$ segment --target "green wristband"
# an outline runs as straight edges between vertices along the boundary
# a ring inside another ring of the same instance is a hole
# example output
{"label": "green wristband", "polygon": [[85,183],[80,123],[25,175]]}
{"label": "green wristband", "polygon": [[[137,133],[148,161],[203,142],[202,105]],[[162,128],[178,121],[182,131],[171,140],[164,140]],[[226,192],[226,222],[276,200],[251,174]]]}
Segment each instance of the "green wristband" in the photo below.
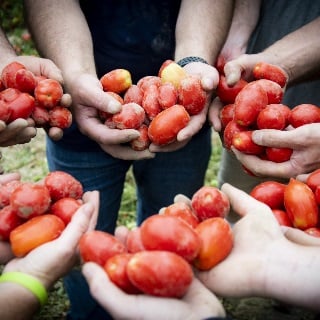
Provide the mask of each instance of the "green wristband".
{"label": "green wristband", "polygon": [[24,273],[20,272],[6,272],[1,275],[0,279],[0,283],[5,282],[9,282],[16,283],[24,287],[30,291],[36,296],[39,301],[41,307],[45,305],[47,301],[48,296],[47,291],[43,284],[37,279],[34,277]]}

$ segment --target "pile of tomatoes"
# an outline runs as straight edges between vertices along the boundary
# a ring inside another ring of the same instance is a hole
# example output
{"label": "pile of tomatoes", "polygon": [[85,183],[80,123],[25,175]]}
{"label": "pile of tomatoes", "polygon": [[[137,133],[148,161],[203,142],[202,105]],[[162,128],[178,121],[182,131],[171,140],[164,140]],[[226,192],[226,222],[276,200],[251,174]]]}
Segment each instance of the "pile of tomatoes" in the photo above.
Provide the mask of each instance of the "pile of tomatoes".
{"label": "pile of tomatoes", "polygon": [[304,182],[291,178],[288,184],[281,183],[276,181],[267,181],[259,184],[251,190],[250,195],[256,199],[268,205],[272,210],[280,225],[292,227],[300,229],[311,235],[320,237],[320,230],[319,226],[320,218],[319,208],[320,204],[320,169],[319,169],[312,172]]}
{"label": "pile of tomatoes", "polygon": [[203,186],[193,195],[190,204],[183,202],[176,202],[166,207],[158,214],[153,215],[148,218],[138,227],[129,231],[124,243],[109,233],[97,230],[89,232],[82,236],[79,243],[80,254],[83,261],[93,261],[102,266],[111,280],[120,288],[128,293],[143,293],[157,296],[170,297],[183,297],[193,279],[192,266],[200,270],[209,270],[228,256],[233,246],[233,235],[231,227],[224,217],[229,213],[230,204],[226,195],[217,188],[209,186]]}
{"label": "pile of tomatoes", "polygon": [[100,80],[104,91],[110,94],[118,101],[122,104],[121,111],[115,114],[111,114],[104,112],[100,112],[101,121],[111,128],[116,129],[137,129],[140,133],[140,137],[130,142],[132,149],[139,151],[145,150],[149,146],[151,142],[158,145],[165,145],[171,143],[176,140],[177,133],[186,126],[190,120],[190,116],[197,114],[202,111],[205,105],[207,96],[201,85],[200,78],[195,76],[189,75],[178,64],[171,60],[167,60],[162,64],[157,76],[146,76],[142,78],[135,84],[132,83],[131,75],[129,71],[125,69],[115,69],[102,76]]}
{"label": "pile of tomatoes", "polygon": [[24,182],[17,180],[13,180],[0,185],[0,240],[10,242],[13,253],[18,257],[24,256],[29,252],[40,245],[58,237],[70,221],[73,215],[82,203],[83,188],[80,182],[68,173],[61,171],[53,171],[46,175],[42,183]]}
{"label": "pile of tomatoes", "polygon": [[228,149],[232,146],[243,153],[255,155],[262,159],[277,162],[289,161],[293,150],[289,148],[264,147],[254,143],[252,139],[252,134],[253,130],[262,129],[271,129],[284,130],[289,126],[296,128],[303,125],[313,123],[320,122],[320,108],[315,105],[306,103],[295,106],[292,110],[286,105],[282,104],[282,100],[287,79],[286,73],[280,67],[263,62],[258,62],[253,69],[253,74],[254,80],[249,82],[241,78],[232,88],[228,86],[224,75],[220,73],[220,80],[217,89],[217,95],[224,104],[220,112],[220,117],[222,125],[224,147]]}
{"label": "pile of tomatoes", "polygon": [[36,126],[44,128],[57,127],[63,129],[70,127],[72,120],[72,115],[69,109],[60,105],[61,99],[63,95],[63,89],[61,85],[58,81],[40,76],[35,75],[22,64],[18,62],[11,62],[3,68],[0,80],[0,119],[8,124],[19,118],[32,118],[35,122]]}

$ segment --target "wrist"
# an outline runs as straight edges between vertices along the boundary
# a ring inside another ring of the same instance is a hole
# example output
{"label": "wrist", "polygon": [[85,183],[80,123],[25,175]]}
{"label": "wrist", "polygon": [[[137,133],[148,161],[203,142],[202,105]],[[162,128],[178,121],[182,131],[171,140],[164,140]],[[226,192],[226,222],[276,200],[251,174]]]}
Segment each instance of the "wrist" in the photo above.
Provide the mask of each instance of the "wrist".
{"label": "wrist", "polygon": [[177,61],[177,65],[178,64],[182,67],[183,67],[190,63],[195,62],[199,62],[207,64],[209,63],[203,58],[198,56],[188,56],[186,57],[185,57]]}

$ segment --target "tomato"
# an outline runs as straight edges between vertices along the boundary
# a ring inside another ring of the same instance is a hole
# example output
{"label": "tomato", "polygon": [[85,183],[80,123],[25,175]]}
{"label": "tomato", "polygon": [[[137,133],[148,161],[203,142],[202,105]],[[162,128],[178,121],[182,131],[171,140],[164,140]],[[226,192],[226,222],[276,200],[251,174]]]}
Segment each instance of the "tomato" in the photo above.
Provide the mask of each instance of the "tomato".
{"label": "tomato", "polygon": [[18,216],[25,219],[29,219],[36,216],[44,214],[49,208],[51,201],[49,191],[46,186],[29,182],[26,182],[15,188],[10,197],[10,204],[13,210],[15,210]]}
{"label": "tomato", "polygon": [[144,76],[137,82],[137,86],[141,89],[142,93],[143,94],[148,87],[152,85],[160,86],[162,82],[161,83],[161,78],[158,76]]}
{"label": "tomato", "polygon": [[134,254],[134,255],[127,264],[127,274],[131,282],[135,286],[146,294],[164,297],[173,297],[180,298],[186,293],[193,279],[193,273],[190,264],[181,257],[173,252],[163,251],[143,251]]}
{"label": "tomato", "polygon": [[193,194],[191,201],[191,205],[196,215],[200,221],[210,218],[215,217],[222,217],[222,218],[226,217],[230,209],[230,203],[228,197],[221,191],[218,188],[210,186],[202,186],[198,191]]}
{"label": "tomato", "polygon": [[186,73],[185,69],[175,62],[171,60],[167,60],[165,61],[164,61],[159,70],[158,75],[161,79],[161,83],[171,83],[177,88],[179,87],[181,82],[184,78],[188,76],[187,71]]}
{"label": "tomato", "polygon": [[15,256],[20,257],[24,256],[32,250],[41,245],[48,242],[53,240],[59,237],[65,227],[63,221],[58,217],[54,215],[49,214],[45,214],[33,218],[20,225],[16,228],[10,233],[10,241],[12,250]]}
{"label": "tomato", "polygon": [[141,228],[139,227],[137,227],[133,229],[129,231],[129,232],[126,239],[126,246],[129,253],[133,253],[145,250],[145,248],[142,242],[141,235]]}
{"label": "tomato", "polygon": [[132,102],[133,103],[123,104],[121,108],[121,111],[117,113],[112,116],[112,120],[116,127],[116,128],[121,129],[137,129],[141,126],[145,119],[145,111],[141,106],[137,104]]}
{"label": "tomato", "polygon": [[202,87],[201,83],[200,78],[194,75],[189,75],[182,79],[178,88],[178,103],[184,106],[187,111],[190,115],[195,115],[199,113],[204,109],[206,102],[207,96],[206,92]]}
{"label": "tomato", "polygon": [[290,124],[295,128],[299,127],[306,124],[315,123],[319,123],[320,121],[320,109],[318,106],[311,104],[302,104],[295,106],[291,111],[291,113],[289,119]]}
{"label": "tomato", "polygon": [[286,126],[287,121],[284,114],[277,108],[275,104],[269,104],[271,105],[267,105],[264,109],[259,112],[257,119],[257,125],[258,129],[272,129],[283,130]]}
{"label": "tomato", "polygon": [[317,186],[314,192],[317,204],[320,205],[320,186]]}
{"label": "tomato", "polygon": [[266,93],[258,83],[254,82],[250,82],[240,91],[236,97],[234,104],[234,120],[240,125],[245,126],[249,126],[255,124],[258,115],[261,110],[267,106],[268,102],[268,98]]}
{"label": "tomato", "polygon": [[286,211],[279,209],[272,209],[272,211],[279,224],[280,225],[284,226],[293,227],[292,223]]}
{"label": "tomato", "polygon": [[251,190],[250,195],[257,200],[264,203],[270,207],[272,209],[283,209],[284,207],[284,193],[286,186],[285,184],[275,181],[264,181],[266,182],[262,182],[257,185]]}
{"label": "tomato", "polygon": [[93,230],[84,234],[80,239],[79,244],[79,249],[80,255],[83,261],[87,262],[91,261],[96,263],[103,267],[109,258],[117,254],[127,252],[125,245],[121,242],[114,236],[106,232],[101,231],[97,230]]}
{"label": "tomato", "polygon": [[18,216],[15,211],[14,211],[10,205],[6,206],[0,210],[0,241],[5,241],[9,240],[9,238],[11,231],[17,227],[24,222],[25,222],[25,220]]}
{"label": "tomato", "polygon": [[49,110],[42,107],[40,107],[36,104],[32,112],[31,117],[34,121],[37,127],[42,127],[46,126],[49,122]]}
{"label": "tomato", "polygon": [[137,105],[142,105],[143,93],[142,89],[137,85],[136,84],[132,84],[126,91],[123,98],[123,103],[129,103],[133,102],[139,104]]}
{"label": "tomato", "polygon": [[162,110],[162,108],[158,100],[159,96],[159,88],[156,84],[151,84],[151,85],[145,88],[143,92],[142,105],[143,108],[149,120],[151,120],[155,118]]}
{"label": "tomato", "polygon": [[7,119],[7,123],[9,123],[19,118],[21,118],[26,119],[30,117],[33,111],[35,106],[35,102],[34,97],[27,93],[20,93],[17,98],[10,102],[8,105],[10,112],[10,116],[8,120]]}
{"label": "tomato", "polygon": [[306,183],[313,191],[314,192],[319,185],[320,187],[320,169],[317,169],[309,174],[307,178]]}
{"label": "tomato", "polygon": [[318,207],[313,191],[304,183],[293,178],[291,178],[288,184],[285,189],[284,196],[284,204],[285,208],[294,227],[301,229],[305,229],[317,226],[319,213],[318,211]]}
{"label": "tomato", "polygon": [[70,110],[64,107],[60,106],[56,106],[49,110],[49,125],[52,127],[57,127],[63,129],[69,128],[71,126],[72,122],[72,114]]}
{"label": "tomato", "polygon": [[137,130],[139,131],[140,135],[140,136],[130,141],[130,145],[133,150],[140,151],[146,150],[149,146],[151,142],[148,135],[148,126],[144,124],[142,124]]}
{"label": "tomato", "polygon": [[310,235],[316,237],[320,238],[320,228],[314,227],[306,229],[303,231]]}
{"label": "tomato", "polygon": [[218,217],[213,217],[200,222],[196,229],[202,241],[201,247],[197,257],[194,259],[193,264],[197,269],[202,270],[209,270],[227,257],[230,253],[232,249],[233,245],[233,235],[232,230],[228,222],[224,218]]}
{"label": "tomato", "polygon": [[50,109],[57,105],[60,101],[63,95],[63,89],[60,83],[57,81],[53,79],[47,79],[40,81],[36,86],[34,92],[34,96],[36,100],[39,104],[40,105],[46,108]]}
{"label": "tomato", "polygon": [[282,87],[278,84],[277,83],[267,79],[259,79],[252,82],[257,84],[266,92],[267,96],[268,104],[279,104],[282,100],[284,93],[284,91]]}
{"label": "tomato", "polygon": [[240,79],[234,86],[228,86],[227,81],[226,83],[226,78],[224,75],[220,75],[219,82],[216,91],[216,93],[219,98],[223,103],[228,104],[233,104],[237,95],[244,87],[248,82],[244,79]]}
{"label": "tomato", "polygon": [[44,182],[45,186],[48,188],[51,197],[54,202],[62,198],[69,197],[79,199],[82,197],[84,191],[81,183],[75,178],[67,172],[59,171],[53,171],[46,175]]}
{"label": "tomato", "polygon": [[180,130],[187,126],[190,120],[190,116],[186,110],[182,105],[177,104],[160,112],[151,122],[148,129],[148,134],[150,139],[154,144],[161,145],[165,145],[170,143],[176,140],[177,135]]}
{"label": "tomato", "polygon": [[103,267],[111,281],[115,284],[121,289],[125,292],[129,294],[137,294],[142,292],[132,284],[128,277],[126,268],[128,263],[133,256],[133,254],[129,253],[123,253],[121,254],[117,254],[108,259],[106,263]]}
{"label": "tomato", "polygon": [[265,147],[257,144],[252,140],[252,135],[253,131],[249,130],[251,131],[243,131],[235,133],[232,140],[232,144],[235,148],[241,152],[248,154],[259,155],[263,153],[264,153]]}
{"label": "tomato", "polygon": [[0,184],[0,208],[2,208],[10,204],[10,197],[12,193],[16,188],[22,184],[23,183],[19,180],[11,180],[13,181],[9,181],[3,184]]}
{"label": "tomato", "polygon": [[100,79],[104,91],[111,91],[119,94],[125,91],[132,85],[132,81],[130,72],[128,70],[124,69],[115,69],[103,75]]}
{"label": "tomato", "polygon": [[181,219],[187,223],[187,224],[193,228],[194,228],[198,225],[199,221],[198,217],[195,214],[193,210],[190,206],[183,202],[176,202],[166,207],[163,212],[164,215],[170,215]]}
{"label": "tomato", "polygon": [[270,147],[266,147],[265,149],[267,158],[270,162],[271,161],[278,163],[284,162],[289,160],[293,152],[293,150],[289,148],[282,148]]}
{"label": "tomato", "polygon": [[176,104],[178,99],[178,92],[177,90],[172,83],[164,83],[159,86],[158,96],[158,100],[160,105],[162,109],[166,109]]}
{"label": "tomato", "polygon": [[232,120],[233,120],[234,114],[234,104],[226,104],[228,105],[224,105],[220,111],[219,115],[221,123],[222,129],[224,129],[228,123]]}
{"label": "tomato", "polygon": [[219,54],[217,59],[214,65],[217,70],[218,70],[219,74],[224,74],[224,67],[226,63],[227,62],[225,57],[223,55]]}
{"label": "tomato", "polygon": [[26,69],[26,67],[22,64],[16,61],[13,61],[5,66],[2,70],[1,75],[1,79],[3,83],[6,88],[15,88],[15,79],[17,71],[22,69]]}
{"label": "tomato", "polygon": [[59,217],[64,221],[65,225],[66,225],[71,221],[72,217],[75,213],[80,207],[81,206],[81,202],[80,201],[73,198],[67,197],[65,198],[61,198],[51,205],[50,209],[50,213],[55,215]]}
{"label": "tomato", "polygon": [[257,79],[268,79],[277,83],[282,87],[284,87],[288,79],[288,77],[285,71],[280,67],[276,65],[271,64],[264,62],[257,62],[253,69],[253,76]]}
{"label": "tomato", "polygon": [[223,143],[224,147],[228,150],[230,150],[232,145],[232,141],[235,134],[239,132],[248,130],[248,128],[240,125],[233,119],[234,120],[229,121],[223,131]]}
{"label": "tomato", "polygon": [[16,88],[22,92],[33,94],[35,88],[37,83],[35,76],[30,70],[24,69],[20,69],[16,72],[15,77],[15,83],[14,88]]}
{"label": "tomato", "polygon": [[177,217],[166,215],[153,215],[146,219],[141,225],[141,240],[146,250],[164,250],[174,252],[189,261],[192,261],[198,253],[201,244],[199,236],[192,227]]}

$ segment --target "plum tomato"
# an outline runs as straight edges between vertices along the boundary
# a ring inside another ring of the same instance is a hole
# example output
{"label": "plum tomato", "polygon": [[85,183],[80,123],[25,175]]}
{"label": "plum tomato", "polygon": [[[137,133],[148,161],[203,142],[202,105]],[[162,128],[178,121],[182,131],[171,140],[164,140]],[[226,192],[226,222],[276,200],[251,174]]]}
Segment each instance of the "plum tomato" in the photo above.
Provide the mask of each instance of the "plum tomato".
{"label": "plum tomato", "polygon": [[284,226],[293,227],[292,223],[286,211],[285,210],[277,209],[272,209],[272,211],[275,217],[279,224],[279,225]]}
{"label": "plum tomato", "polygon": [[257,144],[253,141],[252,136],[253,132],[252,130],[248,130],[246,131],[242,131],[235,133],[232,140],[232,144],[235,148],[241,152],[248,154],[257,155],[263,154],[265,150],[265,147]]}
{"label": "plum tomato", "polygon": [[120,111],[112,116],[112,121],[115,125],[117,129],[138,129],[143,123],[145,119],[146,114],[144,109],[139,105],[133,102],[125,104],[123,104]]}
{"label": "plum tomato", "polygon": [[287,82],[288,78],[288,77],[285,71],[280,67],[276,65],[264,62],[260,62],[256,63],[253,69],[253,75],[255,79],[267,79],[277,83],[282,87],[284,87]]}
{"label": "plum tomato", "polygon": [[238,133],[239,132],[248,130],[248,128],[240,125],[233,119],[234,120],[229,121],[226,126],[223,130],[223,145],[227,150],[231,150],[232,143],[234,135]]}
{"label": "plum tomato", "polygon": [[25,220],[18,216],[15,211],[14,211],[10,205],[6,206],[0,210],[0,241],[5,241],[9,240],[9,238],[11,231],[20,225],[25,222]]}
{"label": "plum tomato", "polygon": [[293,149],[287,148],[265,147],[265,152],[267,159],[267,160],[272,161],[278,163],[284,162],[289,160],[293,152]]}
{"label": "plum tomato", "polygon": [[241,78],[234,86],[228,86],[226,79],[224,75],[220,75],[219,82],[216,91],[217,95],[222,102],[226,104],[233,104],[237,95],[244,87],[248,82],[245,80]]}
{"label": "plum tomato", "polygon": [[145,250],[145,248],[142,242],[141,235],[141,228],[139,227],[137,227],[133,229],[129,231],[129,232],[126,239],[126,246],[129,253],[133,253]]}
{"label": "plum tomato", "polygon": [[313,191],[314,192],[319,185],[320,187],[320,169],[317,169],[315,170],[309,174],[307,178],[306,183]]}
{"label": "plum tomato", "polygon": [[320,109],[318,106],[311,104],[301,104],[296,106],[295,106],[291,111],[289,119],[289,123],[295,128],[299,127],[306,124],[316,123],[320,123]]}
{"label": "plum tomato", "polygon": [[132,81],[130,72],[128,70],[119,68],[120,69],[115,69],[110,71],[103,75],[100,79],[104,91],[111,91],[119,94],[124,92],[132,85]]}
{"label": "plum tomato", "polygon": [[49,210],[51,214],[53,214],[59,217],[64,221],[65,225],[66,225],[71,221],[72,217],[75,213],[80,207],[81,205],[81,201],[73,198],[67,197],[58,200],[52,204]]}
{"label": "plum tomato", "polygon": [[39,81],[34,90],[34,96],[38,104],[48,109],[50,109],[57,105],[60,101],[63,95],[63,89],[61,85],[57,80],[51,79],[46,79],[41,81]]}

